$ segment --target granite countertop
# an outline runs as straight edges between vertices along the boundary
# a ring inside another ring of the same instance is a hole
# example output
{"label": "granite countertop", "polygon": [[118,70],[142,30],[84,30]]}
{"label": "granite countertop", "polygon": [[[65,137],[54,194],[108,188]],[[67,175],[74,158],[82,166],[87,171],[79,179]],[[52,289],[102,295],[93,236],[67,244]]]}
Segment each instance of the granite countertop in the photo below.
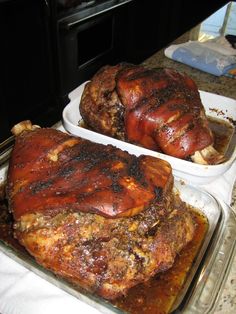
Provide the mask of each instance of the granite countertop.
{"label": "granite countertop", "polygon": [[[176,69],[189,75],[197,84],[199,89],[205,91],[217,94],[236,99],[236,79],[230,78],[224,76],[218,77],[198,70],[191,67],[175,61],[168,58],[164,55],[164,48],[147,59],[142,63],[149,68],[163,67],[167,67]],[[215,314],[231,314],[236,313],[236,253],[229,274],[225,283],[224,289],[215,312]],[[170,44],[177,44],[189,41],[190,32],[187,32],[178,38]],[[236,182],[235,182],[233,191],[232,196],[231,206],[236,214]]]}

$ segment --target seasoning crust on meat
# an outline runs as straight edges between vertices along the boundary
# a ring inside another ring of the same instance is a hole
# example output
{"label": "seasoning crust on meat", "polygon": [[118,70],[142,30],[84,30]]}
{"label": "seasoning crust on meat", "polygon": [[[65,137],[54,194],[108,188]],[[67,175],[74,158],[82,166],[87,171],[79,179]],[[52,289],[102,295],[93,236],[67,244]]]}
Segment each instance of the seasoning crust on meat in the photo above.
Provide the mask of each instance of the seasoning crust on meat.
{"label": "seasoning crust on meat", "polygon": [[15,222],[14,227],[16,238],[41,265],[82,288],[108,299],[114,299],[126,293],[132,286],[145,281],[157,273],[169,269],[173,264],[176,256],[186,244],[190,242],[194,234],[194,223],[187,206],[173,190],[173,182],[172,169],[168,162],[149,156],[136,157],[110,145],[106,146],[75,137],[53,129],[29,128],[18,132],[9,165],[7,188],[9,207],[13,214]]}

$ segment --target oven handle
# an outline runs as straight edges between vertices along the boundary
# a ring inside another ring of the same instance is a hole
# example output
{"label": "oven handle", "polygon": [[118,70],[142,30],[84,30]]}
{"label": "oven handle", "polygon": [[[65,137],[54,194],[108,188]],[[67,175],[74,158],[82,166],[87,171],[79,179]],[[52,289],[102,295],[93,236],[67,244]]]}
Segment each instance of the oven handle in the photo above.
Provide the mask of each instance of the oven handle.
{"label": "oven handle", "polygon": [[117,8],[133,1],[134,0],[122,0],[122,1],[109,7],[105,8],[101,10],[90,14],[91,15],[85,16],[81,16],[81,12],[77,14],[75,14],[68,22],[68,18],[67,18],[60,20],[60,28],[64,30],[68,30],[80,23],[89,19],[102,14],[108,12]]}

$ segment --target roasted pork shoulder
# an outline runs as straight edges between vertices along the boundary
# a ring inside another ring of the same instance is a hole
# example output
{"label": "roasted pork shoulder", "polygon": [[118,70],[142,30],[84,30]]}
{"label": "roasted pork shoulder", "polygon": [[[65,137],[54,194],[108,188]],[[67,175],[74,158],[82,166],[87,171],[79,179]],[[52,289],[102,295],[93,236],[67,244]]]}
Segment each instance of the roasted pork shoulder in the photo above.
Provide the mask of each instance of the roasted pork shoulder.
{"label": "roasted pork shoulder", "polygon": [[16,238],[41,265],[74,284],[108,299],[113,299],[126,293],[130,287],[147,280],[156,273],[169,269],[173,264],[176,256],[193,238],[195,225],[187,205],[181,201],[177,193],[173,193],[173,182],[172,169],[168,162],[153,157],[143,156],[137,157],[110,145],[105,146],[49,128],[39,128],[31,125],[30,120],[13,128],[16,138],[9,164],[7,186],[7,196],[10,210],[14,218],[14,233]]}
{"label": "roasted pork shoulder", "polygon": [[95,131],[123,140],[182,159],[192,159],[195,163],[210,164],[216,164],[222,162],[224,159],[213,147],[214,140],[213,135],[209,127],[205,111],[196,84],[191,78],[184,74],[172,69],[156,68],[158,69],[148,69],[144,67],[125,63],[121,63],[114,66],[105,66],[99,70],[87,84],[82,95],[79,107],[83,120],[88,127]]}

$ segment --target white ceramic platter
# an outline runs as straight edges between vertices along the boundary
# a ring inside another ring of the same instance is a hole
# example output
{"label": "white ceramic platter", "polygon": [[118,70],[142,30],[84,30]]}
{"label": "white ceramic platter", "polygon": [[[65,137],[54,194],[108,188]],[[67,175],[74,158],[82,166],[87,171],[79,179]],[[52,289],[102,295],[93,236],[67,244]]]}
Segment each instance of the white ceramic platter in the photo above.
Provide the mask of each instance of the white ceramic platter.
{"label": "white ceramic platter", "polygon": [[[82,119],[79,110],[79,105],[85,82],[73,91],[69,96],[71,102],[63,109],[63,126],[69,133],[88,139],[92,141],[104,144],[111,144],[138,156],[138,155],[142,154],[154,156],[168,161],[172,166],[174,175],[178,178],[186,180],[186,182],[196,184],[208,184],[226,172],[232,165],[236,158],[236,147],[235,142],[231,144],[227,157],[227,161],[218,165],[202,165],[170,156],[144,148],[125,142],[89,130],[79,126],[79,123]],[[234,121],[236,121],[236,100],[229,98],[206,92],[200,90],[200,95],[207,115],[212,117],[221,119],[229,122],[233,125]],[[235,141],[235,133],[232,140]]]}

